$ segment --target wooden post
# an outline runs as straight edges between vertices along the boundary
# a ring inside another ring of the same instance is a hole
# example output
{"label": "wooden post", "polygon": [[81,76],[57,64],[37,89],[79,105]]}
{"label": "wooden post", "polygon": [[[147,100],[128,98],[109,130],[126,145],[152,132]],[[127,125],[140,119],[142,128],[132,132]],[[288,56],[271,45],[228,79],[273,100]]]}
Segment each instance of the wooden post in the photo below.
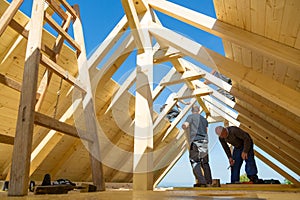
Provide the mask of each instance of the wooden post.
{"label": "wooden post", "polygon": [[137,55],[137,67],[136,90],[135,120],[134,139],[134,152],[133,175],[133,190],[153,190],[153,153],[152,155],[153,147],[153,113],[152,88],[149,83],[152,83],[152,71],[153,69],[152,58],[149,54],[147,49],[144,53]]}
{"label": "wooden post", "polygon": [[103,175],[103,168],[102,164],[100,160],[101,159],[100,148],[98,140],[98,136],[97,121],[96,117],[95,112],[93,97],[91,86],[90,78],[88,68],[86,54],[85,49],[84,38],[82,29],[82,25],[80,19],[79,9],[78,5],[74,5],[74,9],[76,10],[78,16],[74,22],[73,26],[74,28],[74,33],[75,41],[79,44],[81,48],[81,52],[78,56],[78,61],[79,75],[78,77],[81,82],[85,84],[86,88],[86,93],[83,98],[83,102],[84,115],[86,131],[86,135],[94,139],[94,141],[89,143],[89,150],[91,162],[92,176],[93,182],[97,187],[97,191],[105,191],[105,183]]}
{"label": "wooden post", "polygon": [[12,160],[11,172],[8,195],[13,196],[20,196],[27,195],[28,191],[29,180],[30,158],[32,146],[32,140],[34,124],[34,115],[36,96],[38,73],[40,58],[41,40],[43,27],[44,5],[44,1],[34,0],[33,5],[31,26],[28,38],[28,42],[26,52],[22,89],[19,108],[14,146]]}

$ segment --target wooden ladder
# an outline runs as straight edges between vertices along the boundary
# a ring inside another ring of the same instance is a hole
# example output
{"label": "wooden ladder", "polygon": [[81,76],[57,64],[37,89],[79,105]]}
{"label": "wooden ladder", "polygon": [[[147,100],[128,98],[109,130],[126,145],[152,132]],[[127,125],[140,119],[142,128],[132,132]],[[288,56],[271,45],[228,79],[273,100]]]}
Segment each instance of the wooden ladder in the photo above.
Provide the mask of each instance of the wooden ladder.
{"label": "wooden ladder", "polygon": [[[9,190],[8,195],[13,196],[20,196],[27,195],[28,191],[30,163],[34,125],[37,125],[61,132],[68,135],[86,140],[88,142],[90,152],[93,183],[97,186],[97,190],[104,190],[105,186],[104,182],[102,164],[97,158],[100,154],[100,150],[97,135],[97,121],[95,117],[94,103],[88,71],[84,40],[78,6],[70,6],[65,0],[34,0],[30,24],[28,30],[13,19],[23,0],[13,0],[1,18],[0,25],[0,37],[8,25],[28,40],[27,45],[22,85],[11,78],[9,82],[5,81],[6,85],[15,89],[21,92],[14,144],[9,185]],[[57,75],[70,84],[74,86],[75,90],[80,92],[82,97],[82,105],[84,116],[86,130],[79,130],[85,133],[79,135],[76,127],[63,122],[39,112],[40,110],[53,73]],[[78,77],[76,78],[70,74],[62,67],[57,62],[61,50],[65,40],[73,47],[76,52],[78,65]],[[59,34],[56,38],[55,44],[52,49],[42,43],[42,34],[45,21],[50,26]],[[60,17],[62,21],[61,27],[46,10],[50,9]],[[38,72],[40,64],[47,68],[38,86]],[[74,39],[67,32],[71,24],[73,21],[73,27]],[[45,7],[45,1],[48,3],[48,8]]]}

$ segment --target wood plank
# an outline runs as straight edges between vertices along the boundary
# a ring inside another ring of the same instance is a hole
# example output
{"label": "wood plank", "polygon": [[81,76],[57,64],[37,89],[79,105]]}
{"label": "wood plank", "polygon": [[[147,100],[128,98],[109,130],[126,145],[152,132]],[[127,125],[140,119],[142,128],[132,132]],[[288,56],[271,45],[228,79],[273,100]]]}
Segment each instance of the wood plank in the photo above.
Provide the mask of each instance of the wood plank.
{"label": "wood plank", "polygon": [[242,22],[238,16],[237,9],[237,7],[236,0],[227,0],[222,2],[224,2],[225,11],[226,15],[226,22],[229,22],[227,23],[232,24],[236,26],[241,27]]}
{"label": "wood plank", "polygon": [[282,19],[280,33],[279,42],[289,45],[292,47],[294,47],[296,43],[296,39],[299,38],[299,28],[298,30],[299,24],[299,20],[294,20],[300,18],[299,7],[300,9],[300,2],[296,0],[287,0],[289,1],[285,1],[284,13]]}
{"label": "wood plank", "polygon": [[10,4],[8,8],[6,10],[2,15],[0,19],[0,37],[1,37],[3,33],[6,29],[9,23],[13,18],[17,12],[19,8],[23,2],[23,0],[13,0]]}
{"label": "wood plank", "polygon": [[32,140],[34,124],[34,108],[36,99],[37,79],[40,57],[41,42],[43,25],[44,1],[34,0],[32,13],[31,26],[27,45],[22,88],[20,103],[18,117],[14,146],[9,187],[8,195],[13,196],[20,196],[27,195],[28,191],[30,161],[30,159],[32,144]]}
{"label": "wood plank", "polygon": [[287,1],[268,1],[266,5],[266,9],[265,17],[266,15],[265,21],[266,19],[265,26],[265,36],[276,41],[280,40],[279,39],[279,36],[282,23],[282,19],[286,2]]}
{"label": "wood plank", "polygon": [[251,32],[264,36],[265,34],[265,27],[266,15],[265,17],[266,11],[266,0],[251,0]]}
{"label": "wood plank", "polygon": [[[176,100],[172,100],[174,101],[170,103],[162,110],[164,111],[160,112],[158,116],[154,122],[153,128],[154,126],[154,128],[158,126],[165,117],[167,114],[171,109],[171,108],[175,106],[176,102]],[[184,94],[188,89],[189,88],[185,85],[183,85],[179,90],[177,93],[177,96],[180,96]]]}
{"label": "wood plank", "polygon": [[240,20],[239,27],[245,30],[250,31],[251,29],[251,11],[250,7],[251,3],[251,0],[238,0],[236,1],[237,11],[237,20]]}
{"label": "wood plank", "polygon": [[[176,127],[178,124],[187,113],[192,107],[195,104],[196,100],[194,97],[189,103],[191,103],[182,109],[182,110],[179,114],[172,122],[170,127],[168,127],[167,131],[163,134],[163,138],[159,141],[164,141],[168,136]],[[201,114],[201,111],[200,112]]]}

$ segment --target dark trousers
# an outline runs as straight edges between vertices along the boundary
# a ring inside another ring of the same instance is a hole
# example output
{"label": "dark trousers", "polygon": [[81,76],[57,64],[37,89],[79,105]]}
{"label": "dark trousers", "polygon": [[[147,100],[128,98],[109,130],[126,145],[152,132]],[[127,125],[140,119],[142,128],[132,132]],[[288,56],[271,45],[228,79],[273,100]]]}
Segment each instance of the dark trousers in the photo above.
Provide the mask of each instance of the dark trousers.
{"label": "dark trousers", "polygon": [[[242,165],[243,161],[241,155],[243,151],[243,148],[237,149],[239,148],[234,148],[232,157],[235,162],[231,169],[231,183],[234,183],[239,182],[240,178],[240,169]],[[247,175],[250,180],[254,178],[255,179],[257,179],[257,174],[258,172],[256,164],[254,157],[254,152],[252,147],[248,153],[248,159],[245,160],[246,164],[245,166],[245,170]]]}
{"label": "dark trousers", "polygon": [[[211,171],[209,163],[208,150],[208,143],[206,142],[198,143],[194,143],[194,141],[191,145],[190,154],[190,160],[194,175],[196,178],[199,184],[212,184],[212,180]],[[202,170],[203,169],[204,174],[203,176]]]}

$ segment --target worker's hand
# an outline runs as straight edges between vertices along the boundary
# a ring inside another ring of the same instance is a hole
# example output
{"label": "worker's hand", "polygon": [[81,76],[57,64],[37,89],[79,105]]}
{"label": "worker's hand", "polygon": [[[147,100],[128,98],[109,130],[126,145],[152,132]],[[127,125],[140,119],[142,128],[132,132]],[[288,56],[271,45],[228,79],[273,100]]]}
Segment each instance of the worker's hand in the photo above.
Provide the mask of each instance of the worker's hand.
{"label": "worker's hand", "polygon": [[184,129],[187,129],[189,124],[188,122],[184,122],[182,125],[183,130]]}
{"label": "worker's hand", "polygon": [[248,156],[246,152],[242,152],[241,156],[243,160],[249,159],[248,158]]}
{"label": "worker's hand", "polygon": [[235,161],[236,160],[234,160],[231,158],[229,158],[229,162],[230,166],[233,166]]}

